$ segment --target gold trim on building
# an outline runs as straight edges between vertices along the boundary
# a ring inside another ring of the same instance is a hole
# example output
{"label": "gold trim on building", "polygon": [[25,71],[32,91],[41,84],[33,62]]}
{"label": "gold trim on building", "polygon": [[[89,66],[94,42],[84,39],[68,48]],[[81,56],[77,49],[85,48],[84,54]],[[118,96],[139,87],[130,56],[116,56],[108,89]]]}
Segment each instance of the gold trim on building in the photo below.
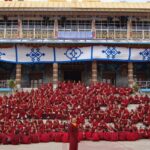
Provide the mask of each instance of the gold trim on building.
{"label": "gold trim on building", "polygon": [[122,11],[141,12],[150,12],[150,3],[137,3],[119,2],[110,2],[104,3],[106,2],[101,2],[98,0],[86,0],[78,1],[72,0],[74,1],[67,2],[67,0],[49,0],[51,1],[43,2],[32,2],[28,1],[28,2],[23,1],[17,2],[18,1],[10,2],[0,2],[0,10],[2,11],[11,10],[9,11],[13,10],[18,11],[16,10],[27,11],[31,10],[36,11],[76,11],[86,11],[84,10],[93,11],[109,11],[107,12],[116,11]]}

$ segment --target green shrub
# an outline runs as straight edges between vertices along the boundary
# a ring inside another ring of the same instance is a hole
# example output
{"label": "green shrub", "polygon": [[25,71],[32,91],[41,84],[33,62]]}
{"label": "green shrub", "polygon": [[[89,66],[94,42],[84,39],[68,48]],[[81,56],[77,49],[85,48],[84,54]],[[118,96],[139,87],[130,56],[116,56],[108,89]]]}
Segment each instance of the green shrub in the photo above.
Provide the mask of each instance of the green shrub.
{"label": "green shrub", "polygon": [[137,83],[134,83],[133,88],[136,93],[139,89],[139,87]]}
{"label": "green shrub", "polygon": [[16,84],[14,80],[9,80],[8,83],[9,88],[14,89],[16,86]]}

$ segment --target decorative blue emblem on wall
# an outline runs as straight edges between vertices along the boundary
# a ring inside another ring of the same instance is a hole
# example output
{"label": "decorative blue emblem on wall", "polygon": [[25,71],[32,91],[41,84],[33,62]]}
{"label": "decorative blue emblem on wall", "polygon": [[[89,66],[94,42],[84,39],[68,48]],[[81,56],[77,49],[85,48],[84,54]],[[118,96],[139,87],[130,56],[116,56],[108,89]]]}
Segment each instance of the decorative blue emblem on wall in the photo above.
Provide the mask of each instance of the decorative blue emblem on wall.
{"label": "decorative blue emblem on wall", "polygon": [[67,56],[65,57],[68,57],[72,62],[72,60],[76,60],[84,53],[80,50],[82,49],[76,48],[68,48],[70,49],[66,49],[68,50],[63,54]]}
{"label": "decorative blue emblem on wall", "polygon": [[143,60],[147,60],[150,61],[150,49],[146,49],[138,54],[142,55],[143,59]]}
{"label": "decorative blue emblem on wall", "polygon": [[1,56],[7,55],[4,53],[0,52],[0,58],[1,60]]}
{"label": "decorative blue emblem on wall", "polygon": [[40,49],[38,48],[32,48],[30,53],[27,53],[26,56],[31,58],[32,62],[39,62],[41,57],[46,55],[45,54],[45,53],[40,52]]}
{"label": "decorative blue emblem on wall", "polygon": [[107,56],[107,58],[111,58],[114,59],[116,55],[122,53],[119,51],[117,51],[115,47],[107,47],[107,49],[102,51],[103,54],[104,52]]}

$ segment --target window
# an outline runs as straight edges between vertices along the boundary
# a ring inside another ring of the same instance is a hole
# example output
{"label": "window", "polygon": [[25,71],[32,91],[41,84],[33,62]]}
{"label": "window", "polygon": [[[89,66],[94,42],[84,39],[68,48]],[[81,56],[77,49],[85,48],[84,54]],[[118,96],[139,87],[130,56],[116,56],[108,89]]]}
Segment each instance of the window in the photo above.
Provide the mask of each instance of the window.
{"label": "window", "polygon": [[96,29],[127,29],[127,22],[122,21],[118,19],[119,20],[96,20],[95,25],[96,25]]}
{"label": "window", "polygon": [[88,31],[86,30],[91,30],[92,24],[91,26],[91,21],[89,20],[68,20],[64,21],[60,20],[58,22],[59,30],[72,31],[86,31],[84,30]]}
{"label": "window", "polygon": [[52,20],[23,20],[22,23],[22,25],[24,29],[29,29],[27,28],[31,29],[35,29],[33,28],[38,29],[48,29],[46,28],[51,29],[55,28],[54,27],[54,21]]}
{"label": "window", "polygon": [[150,28],[150,21],[133,21],[132,25],[133,27],[133,29],[138,30],[149,30]]}

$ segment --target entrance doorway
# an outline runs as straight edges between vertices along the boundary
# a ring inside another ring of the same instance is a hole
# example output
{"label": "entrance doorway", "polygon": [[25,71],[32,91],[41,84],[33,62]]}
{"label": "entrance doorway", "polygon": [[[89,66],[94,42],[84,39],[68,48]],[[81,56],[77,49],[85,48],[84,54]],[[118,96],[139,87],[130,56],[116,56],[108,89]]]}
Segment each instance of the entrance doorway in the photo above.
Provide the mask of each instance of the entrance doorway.
{"label": "entrance doorway", "polygon": [[80,70],[68,70],[66,71],[65,69],[64,74],[64,80],[67,81],[75,81],[76,82],[81,81],[81,76],[82,74]]}
{"label": "entrance doorway", "polygon": [[43,84],[43,74],[39,72],[31,72],[29,75],[29,79],[31,84],[29,85],[33,88],[37,88],[38,87],[42,84]]}
{"label": "entrance doorway", "polygon": [[111,72],[104,72],[102,76],[102,82],[111,84],[116,85],[116,77],[115,73]]}

